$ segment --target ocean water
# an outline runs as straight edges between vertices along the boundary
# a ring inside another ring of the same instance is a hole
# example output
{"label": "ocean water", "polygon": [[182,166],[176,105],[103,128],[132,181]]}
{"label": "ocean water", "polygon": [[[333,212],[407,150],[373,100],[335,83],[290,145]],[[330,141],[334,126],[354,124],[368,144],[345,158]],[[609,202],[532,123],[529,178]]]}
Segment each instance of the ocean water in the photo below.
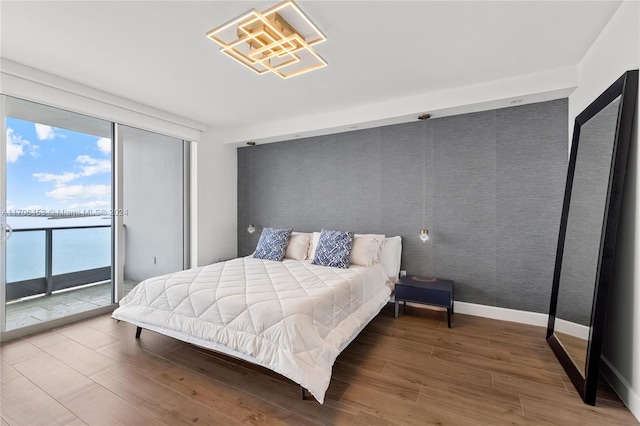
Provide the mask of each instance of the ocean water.
{"label": "ocean water", "polygon": [[[89,228],[87,229],[57,229],[53,231],[53,248],[52,271],[54,275],[103,267],[111,265],[111,228]],[[12,282],[42,277],[45,275],[45,231],[30,231],[14,232],[7,242],[7,282]],[[7,221],[14,230],[30,228],[85,226],[92,225],[109,225],[111,221],[98,218],[80,218],[47,220],[43,218],[11,218]]]}

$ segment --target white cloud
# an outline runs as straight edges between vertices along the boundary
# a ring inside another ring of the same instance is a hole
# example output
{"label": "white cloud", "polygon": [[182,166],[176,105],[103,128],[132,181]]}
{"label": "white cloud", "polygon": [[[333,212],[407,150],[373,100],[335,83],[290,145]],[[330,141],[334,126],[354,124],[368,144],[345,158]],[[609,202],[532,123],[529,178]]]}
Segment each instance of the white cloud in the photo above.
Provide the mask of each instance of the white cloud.
{"label": "white cloud", "polygon": [[98,148],[102,153],[106,154],[110,154],[111,152],[111,139],[107,138],[100,138],[96,143]]}
{"label": "white cloud", "polygon": [[100,173],[111,173],[111,160],[106,160],[96,159],[86,155],[81,155],[76,158],[76,161],[80,163],[85,165],[81,166],[82,172],[82,176],[89,176]]}
{"label": "white cloud", "polygon": [[106,160],[99,160],[87,155],[79,155],[76,159],[78,162],[86,164],[95,165],[101,162],[102,161],[108,161]]}
{"label": "white cloud", "polygon": [[82,169],[82,173],[66,172],[61,174],[45,173],[41,172],[37,173],[33,173],[33,177],[37,178],[41,182],[47,182],[54,181],[57,188],[59,188],[72,181],[81,177],[91,176],[100,173],[107,173],[111,171],[111,164],[110,160],[106,160],[96,159],[86,155],[81,155],[76,158],[77,163],[83,164],[79,167]]}
{"label": "white cloud", "polygon": [[18,159],[18,158],[24,154],[23,146],[18,144],[12,143],[12,142],[8,137],[7,139],[8,142],[7,147],[7,162],[11,163],[15,163]]}
{"label": "white cloud", "polygon": [[31,145],[31,150],[29,153],[29,155],[35,158],[40,156],[40,151],[39,153],[40,147],[39,145]]}
{"label": "white cloud", "polygon": [[14,163],[18,161],[19,157],[25,154],[25,150],[29,150],[30,146],[30,143],[22,138],[21,136],[15,133],[13,129],[7,128],[6,132],[7,148],[7,163]]}
{"label": "white cloud", "polygon": [[37,181],[44,182],[55,181],[56,187],[60,187],[67,183],[80,177],[78,173],[66,172],[62,174],[42,173],[34,173],[33,176],[39,180]]}
{"label": "white cloud", "polygon": [[84,188],[103,188],[108,186],[102,185],[93,185],[85,186],[81,185],[65,186],[70,182],[82,177],[86,177],[101,173],[109,173],[111,170],[111,160],[96,159],[87,155],[81,155],[76,158],[76,162],[80,164],[81,173],[69,172],[64,172],[60,174],[38,172],[31,175],[41,182],[55,182],[56,189],[45,194],[58,200],[67,199],[68,194],[73,198],[88,198],[88,196],[81,195]]}
{"label": "white cloud", "polygon": [[92,209],[101,208],[108,208],[112,205],[110,201],[102,200],[95,200],[83,204],[83,207],[89,209],[94,208]]}
{"label": "white cloud", "polygon": [[39,210],[43,210],[43,208],[41,205],[37,205],[31,205],[27,206],[20,210],[34,211]]}
{"label": "white cloud", "polygon": [[83,199],[94,198],[105,198],[111,195],[111,185],[72,185],[70,186],[63,186],[45,193],[48,197],[53,198],[59,201],[66,201]]}
{"label": "white cloud", "polygon": [[56,134],[53,127],[46,125],[41,124],[39,123],[35,123],[35,128],[37,136],[38,139],[42,141],[43,140],[51,140],[55,138]]}
{"label": "white cloud", "polygon": [[111,200],[94,200],[83,203],[74,203],[67,206],[67,209],[71,210],[84,209],[95,209],[110,208],[111,204]]}

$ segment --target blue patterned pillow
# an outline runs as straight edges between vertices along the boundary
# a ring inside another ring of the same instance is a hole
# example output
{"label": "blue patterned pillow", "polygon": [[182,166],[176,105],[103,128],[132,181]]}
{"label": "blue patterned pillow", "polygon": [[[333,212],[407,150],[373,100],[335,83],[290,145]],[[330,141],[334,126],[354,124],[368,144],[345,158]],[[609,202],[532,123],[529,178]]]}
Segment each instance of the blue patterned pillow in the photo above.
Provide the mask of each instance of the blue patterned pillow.
{"label": "blue patterned pillow", "polygon": [[291,233],[293,229],[286,229],[264,228],[259,239],[254,255],[254,258],[277,261],[282,261],[284,257]]}
{"label": "blue patterned pillow", "polygon": [[349,258],[353,243],[354,237],[354,232],[328,231],[323,229],[320,236],[313,263],[317,265],[345,268],[349,268]]}

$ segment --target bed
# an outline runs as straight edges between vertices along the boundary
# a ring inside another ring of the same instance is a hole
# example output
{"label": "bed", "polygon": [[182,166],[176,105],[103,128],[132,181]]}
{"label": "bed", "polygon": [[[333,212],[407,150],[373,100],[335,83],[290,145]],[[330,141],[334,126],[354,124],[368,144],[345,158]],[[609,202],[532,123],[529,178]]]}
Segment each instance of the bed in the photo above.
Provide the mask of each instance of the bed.
{"label": "bed", "polygon": [[151,330],[195,345],[216,351],[266,367],[296,382],[322,403],[331,378],[332,366],[339,354],[379,312],[389,300],[399,270],[401,245],[400,237],[385,238],[380,245],[379,261],[368,266],[352,265],[346,269],[315,265],[309,260],[285,259],[281,262],[250,257],[239,258],[148,279],[140,283],[121,300],[120,305],[112,314],[113,318],[128,322],[140,328]]}

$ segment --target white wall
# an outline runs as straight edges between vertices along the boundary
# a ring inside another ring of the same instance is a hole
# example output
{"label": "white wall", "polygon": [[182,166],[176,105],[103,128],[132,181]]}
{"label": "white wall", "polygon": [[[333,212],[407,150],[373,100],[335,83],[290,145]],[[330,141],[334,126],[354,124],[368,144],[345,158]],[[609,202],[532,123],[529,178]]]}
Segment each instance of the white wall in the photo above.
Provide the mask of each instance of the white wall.
{"label": "white wall", "polygon": [[[640,231],[635,224],[640,222],[640,211],[636,205],[640,188],[637,171],[638,165],[638,140],[637,125],[640,115],[637,108],[636,122],[634,126],[627,172],[618,240],[614,276],[610,291],[610,299],[603,352],[604,362],[603,370],[609,381],[636,417],[640,419]],[[569,118],[571,131],[576,116],[611,84],[626,71],[640,67],[640,3],[636,1],[625,1],[617,11],[579,64],[579,86],[569,98]]]}
{"label": "white wall", "polygon": [[255,140],[258,144],[291,140],[302,134],[305,138],[315,136],[347,132],[357,129],[359,130],[415,121],[417,112],[426,111],[438,118],[513,106],[512,100],[521,105],[565,98],[577,87],[578,79],[577,66],[571,66],[466,86],[373,103],[347,109],[340,109],[319,114],[310,112],[306,115],[265,123],[255,124],[248,122],[239,127],[224,130],[218,134],[219,139],[228,144],[242,143]]}
{"label": "white wall", "polygon": [[192,214],[192,222],[197,220],[197,233],[192,234],[192,265],[206,265],[221,260],[226,260],[237,256],[237,158],[235,146],[221,143],[212,128],[208,128],[203,132],[201,140],[196,147],[197,154],[196,169],[193,174],[196,178],[195,185],[191,192],[196,194],[196,200],[192,207],[196,213],[195,218]]}
{"label": "white wall", "polygon": [[[207,127],[203,124],[188,119],[102,91],[46,72],[11,61],[5,58],[0,58],[0,90],[3,94],[107,120],[191,141],[199,141],[202,131]],[[99,87],[100,82],[95,82],[95,86]]]}

